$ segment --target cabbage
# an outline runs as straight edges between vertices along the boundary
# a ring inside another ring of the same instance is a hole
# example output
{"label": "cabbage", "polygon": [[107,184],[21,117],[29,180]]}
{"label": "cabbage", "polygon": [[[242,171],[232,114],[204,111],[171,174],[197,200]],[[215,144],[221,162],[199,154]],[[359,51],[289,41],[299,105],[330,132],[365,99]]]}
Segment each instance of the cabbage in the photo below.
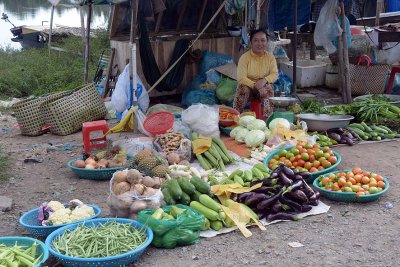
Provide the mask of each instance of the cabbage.
{"label": "cabbage", "polygon": [[254,120],[253,120],[248,123],[246,128],[250,130],[264,130],[266,128],[266,124],[265,121],[258,119]]}
{"label": "cabbage", "polygon": [[290,128],[290,123],[287,119],[281,118],[277,118],[273,119],[269,124],[269,127],[268,127],[272,132],[275,129],[278,124],[279,124],[283,127],[289,130]]}
{"label": "cabbage", "polygon": [[247,127],[247,126],[250,122],[255,120],[256,118],[253,116],[245,115],[247,116],[240,117],[239,121],[239,125],[243,127]]}
{"label": "cabbage", "polygon": [[245,138],[245,142],[248,147],[256,147],[264,143],[265,139],[265,135],[263,131],[261,130],[252,130],[247,134]]}
{"label": "cabbage", "polygon": [[249,132],[249,130],[245,128],[241,128],[243,129],[238,130],[238,132],[236,132],[236,135],[235,140],[240,143],[244,143],[245,142],[245,138],[246,136]]}
{"label": "cabbage", "polygon": [[240,129],[244,129],[244,127],[238,126],[234,128],[233,128],[230,133],[230,137],[233,138],[235,138],[237,133]]}

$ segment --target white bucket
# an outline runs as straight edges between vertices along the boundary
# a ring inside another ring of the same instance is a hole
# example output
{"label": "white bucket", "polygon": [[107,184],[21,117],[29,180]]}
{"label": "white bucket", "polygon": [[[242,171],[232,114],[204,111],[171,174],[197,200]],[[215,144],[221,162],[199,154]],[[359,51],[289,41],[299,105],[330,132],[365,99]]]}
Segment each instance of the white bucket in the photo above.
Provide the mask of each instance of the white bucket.
{"label": "white bucket", "polygon": [[338,66],[336,65],[328,64],[326,68],[326,74],[325,81],[325,85],[330,88],[339,88],[339,81]]}

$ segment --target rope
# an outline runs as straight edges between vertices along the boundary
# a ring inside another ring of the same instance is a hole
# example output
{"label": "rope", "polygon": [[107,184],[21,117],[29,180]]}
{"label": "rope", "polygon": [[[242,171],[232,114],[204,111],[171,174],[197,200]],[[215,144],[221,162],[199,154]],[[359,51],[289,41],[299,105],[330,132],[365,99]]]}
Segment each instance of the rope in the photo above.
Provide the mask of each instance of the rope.
{"label": "rope", "polygon": [[213,16],[207,24],[199,34],[193,41],[189,46],[176,61],[172,64],[158,80],[156,83],[152,85],[148,92],[149,94],[165,77],[175,66],[186,54],[193,46],[196,42],[210,25],[212,23],[219,13],[224,7],[226,0],[224,0],[221,5]]}

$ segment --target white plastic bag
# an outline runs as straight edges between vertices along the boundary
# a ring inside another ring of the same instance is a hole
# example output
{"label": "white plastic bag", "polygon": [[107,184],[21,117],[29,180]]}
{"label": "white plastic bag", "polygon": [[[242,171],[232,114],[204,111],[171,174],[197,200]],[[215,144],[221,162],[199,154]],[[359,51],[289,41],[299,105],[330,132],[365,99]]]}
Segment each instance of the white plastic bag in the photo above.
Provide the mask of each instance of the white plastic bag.
{"label": "white plastic bag", "polygon": [[182,112],[182,122],[186,123],[192,130],[196,132],[205,136],[211,136],[218,137],[220,136],[219,125],[219,108],[217,105],[211,106],[199,103],[198,104],[194,104]]}
{"label": "white plastic bag", "polygon": [[328,0],[322,8],[318,19],[314,33],[314,42],[316,46],[323,46],[328,53],[331,54],[335,52],[336,48],[332,42],[337,39],[338,36],[342,34],[342,28],[340,27],[340,23],[336,12],[338,5],[337,0]]}
{"label": "white plastic bag", "polygon": [[152,150],[153,150],[153,138],[149,137],[138,137],[136,138],[129,138],[115,141],[112,143],[113,147],[117,145],[124,149],[127,155],[134,157],[136,154],[145,149]]}
{"label": "white plastic bag", "polygon": [[[114,110],[118,112],[123,112],[129,109],[131,104],[130,102],[132,91],[131,86],[130,75],[129,64],[127,64],[124,70],[119,76],[116,84],[115,89],[112,95],[111,100]],[[149,102],[150,102],[148,93],[138,75],[137,78],[137,88],[138,104],[140,108],[143,112],[146,112],[149,106]]]}
{"label": "white plastic bag", "polygon": [[140,110],[142,109],[136,109],[134,112],[135,118],[134,118],[136,122],[137,128],[140,132],[150,137],[153,136],[153,135],[144,129],[144,122],[146,118],[146,115]]}

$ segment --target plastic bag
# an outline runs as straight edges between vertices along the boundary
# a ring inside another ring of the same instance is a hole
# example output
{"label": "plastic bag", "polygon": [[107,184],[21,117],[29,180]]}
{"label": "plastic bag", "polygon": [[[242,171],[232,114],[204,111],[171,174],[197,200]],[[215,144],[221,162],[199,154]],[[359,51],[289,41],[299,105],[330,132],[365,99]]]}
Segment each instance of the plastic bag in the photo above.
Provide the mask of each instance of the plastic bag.
{"label": "plastic bag", "polygon": [[337,16],[336,12],[338,5],[337,0],[328,0],[322,8],[319,15],[314,33],[314,42],[316,46],[323,46],[328,53],[331,54],[335,52],[336,48],[333,43],[342,32],[339,20]]}
{"label": "plastic bag", "polygon": [[[177,219],[156,219],[150,216],[154,213],[155,209],[142,210],[137,217],[138,221],[150,227],[154,234],[153,245],[157,247],[166,248],[173,248],[177,246],[181,246],[194,244],[199,241],[199,231],[203,228],[205,221],[204,216],[188,206],[178,204],[175,206],[186,210],[179,215],[178,215]],[[169,213],[171,209],[171,206],[167,206],[163,208],[164,212]]]}
{"label": "plastic bag", "polygon": [[219,125],[219,106],[212,106],[201,104],[194,104],[182,112],[182,122],[186,123],[192,130],[201,134],[205,136],[211,136],[218,137],[220,136]]}
{"label": "plastic bag", "polygon": [[231,104],[233,101],[236,93],[237,81],[234,80],[229,78],[223,78],[218,85],[218,87],[216,91],[216,95],[220,102],[224,104]]}
{"label": "plastic bag", "polygon": [[[123,112],[131,107],[133,103],[133,87],[130,80],[130,73],[129,64],[127,64],[123,71],[119,76],[113,93],[111,99],[112,104],[115,111],[119,112]],[[138,104],[142,111],[146,112],[148,108],[150,100],[149,101],[149,96],[139,76],[137,76],[137,90],[138,90],[136,94],[138,98]]]}
{"label": "plastic bag", "polygon": [[135,111],[134,109],[135,121],[136,123],[134,124],[138,127],[137,128],[141,133],[151,137],[152,135],[152,134],[145,130],[143,124],[144,126],[144,121],[146,120],[146,116],[145,115],[140,109],[136,109]]}
{"label": "plastic bag", "polygon": [[113,147],[117,145],[121,147],[125,151],[127,155],[133,157],[142,150],[148,149],[149,150],[153,150],[153,138],[149,137],[139,137],[137,138],[131,138],[120,140],[114,141],[112,144]]}
{"label": "plastic bag", "polygon": [[[190,161],[191,157],[191,140],[184,138],[180,141],[179,147],[173,152],[176,152],[180,157],[180,161],[185,160]],[[160,153],[167,153],[165,154],[169,153],[164,151],[163,150],[160,144],[156,142],[154,142],[153,145],[156,151]],[[171,152],[173,151],[168,151]]]}
{"label": "plastic bag", "polygon": [[229,56],[225,54],[215,52],[211,52],[206,50],[203,54],[203,56],[199,66],[199,72],[201,73],[205,73],[209,70],[216,67],[230,63],[234,63],[233,59]]}
{"label": "plastic bag", "polygon": [[156,190],[156,193],[150,196],[146,196],[140,195],[134,191],[129,191],[119,195],[114,194],[112,187],[114,183],[114,175],[110,181],[109,188],[110,192],[107,200],[107,203],[110,209],[110,213],[111,217],[128,218],[135,219],[139,211],[146,209],[155,208],[159,208],[163,199],[163,195],[160,189]]}
{"label": "plastic bag", "polygon": [[187,107],[192,105],[196,103],[200,103],[208,105],[213,105],[217,104],[217,100],[216,93],[214,90],[206,89],[198,89],[200,90],[195,90],[191,91],[186,94],[186,97],[182,103],[183,105]]}
{"label": "plastic bag", "polygon": [[173,128],[176,132],[180,132],[183,133],[186,138],[191,139],[192,131],[190,127],[185,123],[180,120],[175,120],[174,123]]}
{"label": "plastic bag", "polygon": [[175,115],[181,114],[183,110],[183,108],[177,106],[165,104],[157,104],[152,106],[147,110],[146,115],[148,116],[156,112],[159,112],[164,111],[173,113]]}
{"label": "plastic bag", "polygon": [[213,69],[211,69],[206,72],[207,81],[212,83],[217,84],[221,81],[221,77],[222,75],[220,73]]}

